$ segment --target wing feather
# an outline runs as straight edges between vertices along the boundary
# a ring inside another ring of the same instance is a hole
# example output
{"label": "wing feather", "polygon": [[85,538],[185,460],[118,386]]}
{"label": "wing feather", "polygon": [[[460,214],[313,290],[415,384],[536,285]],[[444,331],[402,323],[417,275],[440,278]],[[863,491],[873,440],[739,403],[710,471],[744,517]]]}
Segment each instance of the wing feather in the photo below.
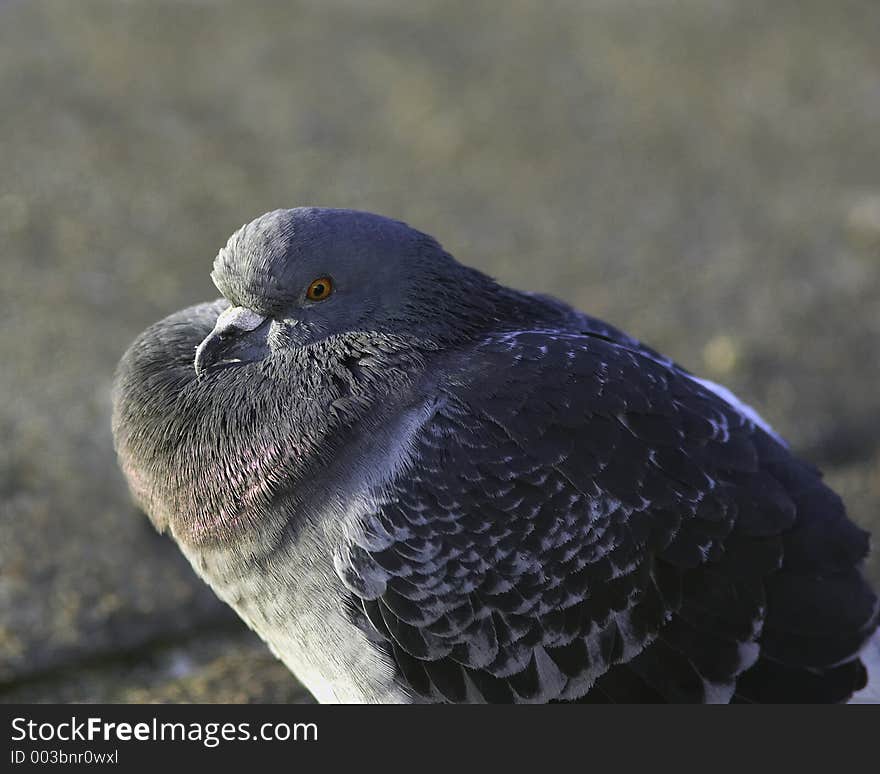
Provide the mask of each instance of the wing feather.
{"label": "wing feather", "polygon": [[791,695],[842,699],[858,685],[857,651],[877,622],[877,602],[856,568],[866,551],[865,535],[847,520],[842,505],[811,468],[795,460],[786,448],[712,390],[631,340],[615,340],[607,336],[529,330],[495,335],[441,364],[444,373],[434,414],[415,440],[411,465],[376,502],[382,503],[337,557],[337,571],[364,611],[361,623],[386,642],[407,688],[432,701],[542,702],[553,701],[747,701]]}

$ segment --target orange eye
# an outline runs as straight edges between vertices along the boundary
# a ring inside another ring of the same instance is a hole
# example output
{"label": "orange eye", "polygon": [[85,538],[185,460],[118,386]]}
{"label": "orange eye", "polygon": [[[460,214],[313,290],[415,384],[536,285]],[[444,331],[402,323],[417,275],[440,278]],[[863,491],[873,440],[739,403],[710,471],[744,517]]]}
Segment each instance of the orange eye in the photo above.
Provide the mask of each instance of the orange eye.
{"label": "orange eye", "polygon": [[332,293],[332,280],[325,276],[314,280],[309,286],[306,292],[306,296],[309,300],[318,301],[326,299]]}

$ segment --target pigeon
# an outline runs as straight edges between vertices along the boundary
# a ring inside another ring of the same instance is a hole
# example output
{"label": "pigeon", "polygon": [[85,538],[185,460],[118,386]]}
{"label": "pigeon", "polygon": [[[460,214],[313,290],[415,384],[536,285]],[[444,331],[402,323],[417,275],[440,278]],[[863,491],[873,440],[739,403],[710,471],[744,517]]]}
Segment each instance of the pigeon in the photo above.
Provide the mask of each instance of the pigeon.
{"label": "pigeon", "polygon": [[142,332],[120,361],[113,388],[113,433],[118,458],[134,499],[158,530],[170,534],[197,573],[266,643],[319,702],[331,703],[424,703],[843,702],[865,686],[867,674],[860,655],[878,624],[878,599],[861,572],[870,536],[849,520],[840,499],[758,414],[721,386],[700,378],[625,333],[548,296],[510,289],[453,259],[433,238],[398,221],[365,212],[307,207],[269,212],[236,231],[215,259],[211,277],[223,298],[179,311]]}

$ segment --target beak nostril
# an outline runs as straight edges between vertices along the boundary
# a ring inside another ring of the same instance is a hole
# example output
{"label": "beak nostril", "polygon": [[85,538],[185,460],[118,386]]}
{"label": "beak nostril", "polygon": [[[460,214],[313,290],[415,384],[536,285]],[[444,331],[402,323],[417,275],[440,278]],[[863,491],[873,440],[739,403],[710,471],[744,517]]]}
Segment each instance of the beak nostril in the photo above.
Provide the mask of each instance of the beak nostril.
{"label": "beak nostril", "polygon": [[215,331],[222,334],[230,330],[241,331],[250,331],[255,329],[261,325],[267,318],[245,307],[233,306],[223,312],[218,318],[215,327]]}
{"label": "beak nostril", "polygon": [[201,377],[211,366],[226,363],[250,362],[264,356],[267,350],[265,339],[266,318],[244,307],[230,307],[218,317],[214,328],[196,349],[194,366],[197,376]]}

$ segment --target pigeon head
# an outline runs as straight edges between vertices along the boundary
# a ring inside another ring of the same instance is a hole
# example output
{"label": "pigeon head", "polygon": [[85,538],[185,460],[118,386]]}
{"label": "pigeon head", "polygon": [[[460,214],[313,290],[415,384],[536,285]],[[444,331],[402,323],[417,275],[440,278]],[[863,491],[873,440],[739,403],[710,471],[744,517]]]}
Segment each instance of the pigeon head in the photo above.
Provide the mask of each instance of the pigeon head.
{"label": "pigeon head", "polygon": [[357,426],[366,438],[379,434],[385,404],[399,403],[418,382],[428,360],[485,329],[504,312],[505,290],[481,273],[458,264],[434,239],[392,219],[354,211],[301,208],[268,213],[236,231],[216,258],[212,278],[225,298],[184,309],[150,327],[132,344],[119,366],[114,393],[114,430],[117,452],[133,493],[160,529],[170,528],[179,541],[209,540],[236,528],[271,524],[271,501],[278,488],[303,492],[308,482],[321,480],[330,464],[348,459],[338,448]]}
{"label": "pigeon head", "polygon": [[231,306],[220,315],[214,329],[198,348],[194,366],[200,375],[214,368],[256,361],[282,349],[307,345],[336,334],[362,330],[400,334],[416,333],[443,341],[461,336],[492,313],[494,284],[487,277],[456,262],[434,239],[397,221],[365,212],[338,209],[300,208],[269,212],[236,231],[215,259],[212,280]]}

